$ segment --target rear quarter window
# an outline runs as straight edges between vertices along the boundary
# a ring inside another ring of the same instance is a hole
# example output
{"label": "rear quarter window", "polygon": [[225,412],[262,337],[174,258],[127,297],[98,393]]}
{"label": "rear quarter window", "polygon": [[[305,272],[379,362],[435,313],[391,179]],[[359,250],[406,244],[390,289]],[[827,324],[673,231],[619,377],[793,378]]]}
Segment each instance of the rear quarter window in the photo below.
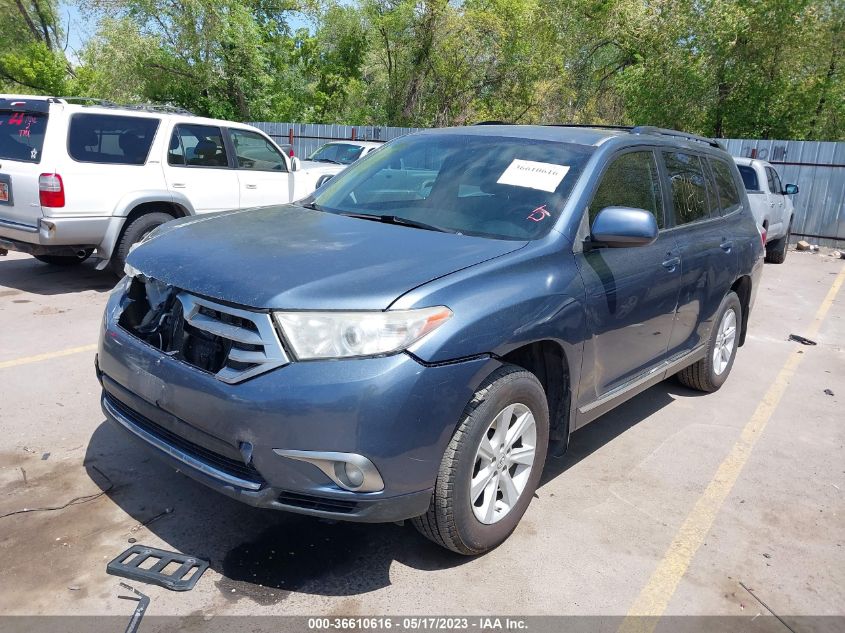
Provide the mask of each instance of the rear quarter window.
{"label": "rear quarter window", "polygon": [[48,113],[22,112],[11,110],[0,110],[0,159],[12,160],[39,164],[48,121]]}
{"label": "rear quarter window", "polygon": [[141,165],[145,163],[159,123],[158,119],[152,118],[114,115],[79,113],[71,116],[68,138],[68,150],[70,157],[79,162],[106,164]]}
{"label": "rear quarter window", "polygon": [[758,192],[761,190],[759,184],[757,174],[753,167],[746,165],[739,165],[738,168],[740,173],[746,190],[750,192]]}

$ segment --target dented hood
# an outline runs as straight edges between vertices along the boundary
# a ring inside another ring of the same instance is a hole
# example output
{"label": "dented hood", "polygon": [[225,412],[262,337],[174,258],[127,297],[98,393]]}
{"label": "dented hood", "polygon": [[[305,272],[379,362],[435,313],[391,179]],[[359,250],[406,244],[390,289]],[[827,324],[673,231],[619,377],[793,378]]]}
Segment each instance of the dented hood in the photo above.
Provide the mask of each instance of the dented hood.
{"label": "dented hood", "polygon": [[429,281],[521,248],[527,243],[450,234],[347,217],[291,205],[230,212],[175,221],[161,227],[146,241],[133,250],[127,261],[133,268],[150,277],[196,294],[254,308],[359,310],[387,308],[402,294]]}

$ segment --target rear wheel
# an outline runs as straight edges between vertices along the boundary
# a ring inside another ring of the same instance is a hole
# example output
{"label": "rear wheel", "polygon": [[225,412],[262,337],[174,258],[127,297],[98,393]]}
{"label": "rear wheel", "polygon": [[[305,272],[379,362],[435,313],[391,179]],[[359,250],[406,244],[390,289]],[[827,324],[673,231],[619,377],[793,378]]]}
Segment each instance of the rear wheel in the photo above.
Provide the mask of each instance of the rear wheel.
{"label": "rear wheel", "polygon": [[473,555],[486,552],[501,544],[515,529],[531,501],[543,470],[548,444],[549,420],[547,400],[543,389],[534,374],[512,365],[506,365],[492,374],[479,389],[467,406],[443,458],[428,513],[412,520],[415,527],[425,536],[441,546],[462,554]]}
{"label": "rear wheel", "polygon": [[786,233],[783,237],[773,241],[766,245],[766,252],[765,261],[771,263],[780,264],[784,262],[787,254],[789,240],[791,233],[791,223]]}
{"label": "rear wheel", "polygon": [[163,212],[152,212],[140,216],[134,219],[125,226],[111,257],[110,265],[114,273],[119,276],[123,277],[126,258],[132,246],[143,239],[158,226],[174,219],[173,215]]}
{"label": "rear wheel", "polygon": [[35,259],[44,263],[56,266],[64,266],[62,267],[75,266],[80,264],[89,258],[93,252],[93,249],[85,249],[84,251],[80,251],[77,255],[34,255]]}
{"label": "rear wheel", "polygon": [[677,374],[679,381],[686,386],[703,392],[713,392],[719,389],[726,380],[732,368],[738,345],[742,318],[742,308],[737,295],[731,290],[723,300],[707,344],[705,357],[696,363],[684,369]]}

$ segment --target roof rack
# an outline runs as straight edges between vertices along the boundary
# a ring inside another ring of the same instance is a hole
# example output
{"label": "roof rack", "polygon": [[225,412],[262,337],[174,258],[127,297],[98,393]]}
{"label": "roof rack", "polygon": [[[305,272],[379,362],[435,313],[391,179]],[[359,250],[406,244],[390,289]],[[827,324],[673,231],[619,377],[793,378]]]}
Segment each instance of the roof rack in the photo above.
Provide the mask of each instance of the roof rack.
{"label": "roof rack", "polygon": [[59,102],[76,103],[101,107],[144,111],[151,112],[160,112],[177,114],[195,116],[193,112],[183,108],[166,104],[141,103],[139,104],[119,104],[109,100],[86,97],[57,97],[49,99]]}
{"label": "roof rack", "polygon": [[77,96],[61,96],[54,99],[59,102],[76,103],[89,104],[107,107],[120,107],[116,103],[109,100]]}
{"label": "roof rack", "polygon": [[492,125],[509,125],[511,124],[504,121],[494,120],[484,120],[486,121],[481,121],[471,124],[475,126]]}
{"label": "roof rack", "polygon": [[607,124],[594,124],[558,123],[545,125],[549,127],[564,127],[587,128],[622,130],[632,130],[631,126]]}
{"label": "roof rack", "polygon": [[713,147],[724,149],[721,143],[714,139],[680,131],[652,126],[641,125],[629,129],[633,134],[646,134],[675,137],[706,144]]}
{"label": "roof rack", "polygon": [[128,109],[140,110],[144,111],[169,113],[193,116],[196,114],[182,107],[165,104],[142,103],[140,104],[133,104],[122,106]]}

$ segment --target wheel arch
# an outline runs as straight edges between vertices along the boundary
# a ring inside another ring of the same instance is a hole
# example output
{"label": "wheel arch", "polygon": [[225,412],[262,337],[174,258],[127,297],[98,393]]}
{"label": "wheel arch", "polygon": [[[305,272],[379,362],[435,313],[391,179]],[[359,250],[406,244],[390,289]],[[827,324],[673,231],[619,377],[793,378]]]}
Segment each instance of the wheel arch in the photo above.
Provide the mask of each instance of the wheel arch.
{"label": "wheel arch", "polygon": [[98,247],[98,255],[107,263],[111,258],[115,248],[121,239],[126,228],[132,221],[145,214],[156,212],[162,212],[167,213],[176,219],[190,216],[194,214],[192,207],[186,207],[184,203],[170,200],[158,195],[135,198],[131,203],[119,206],[102,241]]}
{"label": "wheel arch", "polygon": [[556,340],[544,339],[525,344],[510,351],[499,359],[504,363],[508,363],[521,367],[535,375],[543,387],[549,405],[550,429],[550,440],[567,442],[571,428],[572,382],[572,374],[565,349]]}

